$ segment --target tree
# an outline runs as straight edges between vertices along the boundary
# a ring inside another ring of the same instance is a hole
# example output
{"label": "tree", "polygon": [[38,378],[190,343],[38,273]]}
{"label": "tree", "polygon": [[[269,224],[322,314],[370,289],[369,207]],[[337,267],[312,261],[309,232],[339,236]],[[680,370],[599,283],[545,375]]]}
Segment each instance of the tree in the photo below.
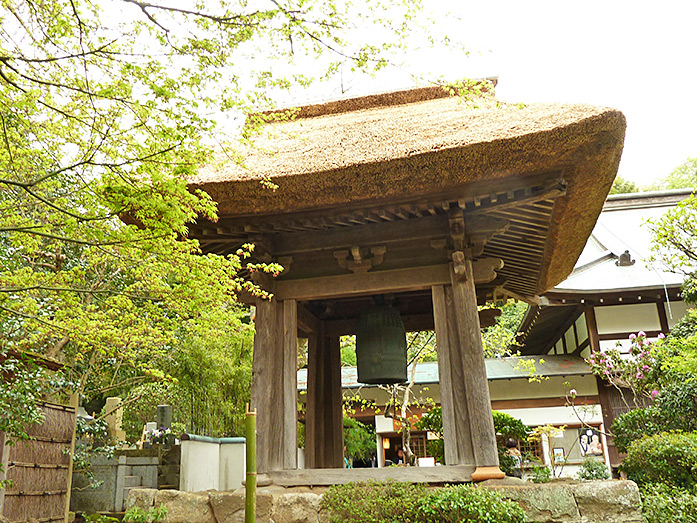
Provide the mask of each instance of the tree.
{"label": "tree", "polygon": [[513,353],[512,346],[515,345],[515,337],[519,334],[517,330],[528,308],[527,304],[521,301],[510,300],[497,304],[501,311],[501,315],[497,317],[493,325],[482,330],[482,339],[485,356],[489,358],[494,357],[509,356]]}
{"label": "tree", "polygon": [[655,185],[655,189],[681,189],[686,188],[693,189],[697,188],[697,157],[688,157],[686,161],[677,167],[669,174],[659,180]]}
{"label": "tree", "polygon": [[[80,393],[97,395],[125,389],[130,393],[147,382],[167,381],[167,359],[187,333],[210,334],[222,322],[238,326],[240,311],[234,295],[244,288],[254,291],[253,285],[237,276],[254,248],[243,245],[229,256],[202,256],[197,241],[187,239],[187,225],[200,217],[216,220],[215,205],[204,192],[189,193],[185,182],[210,156],[210,144],[222,144],[233,162],[237,157],[227,140],[238,136],[244,113],[269,107],[273,92],[310,81],[292,66],[294,59],[310,61],[319,77],[334,73],[342,62],[360,70],[381,67],[387,62],[384,53],[412,28],[414,6],[407,0],[389,14],[401,20],[396,26],[363,3],[273,1],[258,10],[244,1],[213,4],[159,3],[135,0],[71,0],[7,1],[0,6],[0,347],[39,352],[68,362],[74,389]],[[369,41],[346,37],[352,27],[384,28],[367,33]],[[248,119],[241,136],[247,144],[259,119]],[[279,271],[280,266],[254,266],[253,270]]]}
{"label": "tree", "polygon": [[694,194],[680,202],[673,208],[669,210],[658,220],[649,220],[648,225],[652,234],[652,255],[650,261],[669,271],[684,275],[682,294],[684,300],[690,303],[697,301],[697,199]]}
{"label": "tree", "polygon": [[625,179],[619,176],[617,176],[614,181],[609,194],[618,194],[633,193],[640,192],[640,188],[633,182]]}

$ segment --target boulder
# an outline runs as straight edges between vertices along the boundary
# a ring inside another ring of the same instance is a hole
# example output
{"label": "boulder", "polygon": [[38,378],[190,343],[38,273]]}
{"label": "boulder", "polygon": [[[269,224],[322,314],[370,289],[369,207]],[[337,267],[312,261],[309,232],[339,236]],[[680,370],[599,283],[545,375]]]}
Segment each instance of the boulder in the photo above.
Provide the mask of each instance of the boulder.
{"label": "boulder", "polygon": [[526,521],[544,523],[581,523],[581,517],[573,493],[572,485],[564,483],[534,484],[527,483],[522,485],[498,485],[486,484],[486,488],[500,492],[506,498],[518,502],[526,513]]}
{"label": "boulder", "polygon": [[584,521],[595,523],[642,523],[640,494],[635,482],[629,481],[607,480],[609,481],[587,481],[573,487],[574,495],[580,514]]}
{"label": "boulder", "polygon": [[162,523],[217,523],[209,501],[209,492],[200,492],[192,493],[173,490],[158,490],[155,495],[154,504],[156,506],[163,504],[168,508],[168,514]]}
{"label": "boulder", "polygon": [[274,523],[320,523],[320,518],[319,513],[321,496],[313,493],[288,493],[276,497],[275,500],[271,520]]}
{"label": "boulder", "polygon": [[125,506],[126,511],[127,510],[135,506],[143,509],[147,511],[150,508],[154,506],[154,499],[158,489],[145,488],[139,489],[130,489],[128,495]]}
{"label": "boulder", "polygon": [[209,492],[209,502],[213,511],[217,523],[244,523],[245,499],[245,491],[241,489],[236,491]]}

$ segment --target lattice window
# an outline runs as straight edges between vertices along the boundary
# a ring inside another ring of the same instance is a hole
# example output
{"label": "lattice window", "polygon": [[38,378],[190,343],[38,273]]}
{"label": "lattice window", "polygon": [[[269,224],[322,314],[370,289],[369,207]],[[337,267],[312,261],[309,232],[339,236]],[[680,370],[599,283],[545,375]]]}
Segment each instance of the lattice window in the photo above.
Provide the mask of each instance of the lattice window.
{"label": "lattice window", "polygon": [[425,436],[421,435],[412,435],[411,440],[411,447],[412,451],[416,457],[427,457],[426,450],[426,440]]}
{"label": "lattice window", "polygon": [[540,462],[543,462],[543,452],[542,445],[540,441],[536,441],[528,440],[527,443],[520,442],[520,449],[521,453],[524,457],[527,455],[532,455],[534,459]]}

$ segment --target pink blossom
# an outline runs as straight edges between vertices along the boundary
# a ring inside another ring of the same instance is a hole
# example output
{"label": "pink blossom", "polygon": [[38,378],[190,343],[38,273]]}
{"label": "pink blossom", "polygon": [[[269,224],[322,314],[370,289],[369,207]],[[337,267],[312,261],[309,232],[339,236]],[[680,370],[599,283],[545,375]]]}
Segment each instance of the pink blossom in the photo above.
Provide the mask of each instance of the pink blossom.
{"label": "pink blossom", "polygon": [[637,337],[637,335],[633,333],[632,332],[629,336],[630,341],[631,340],[635,340]]}
{"label": "pink blossom", "polygon": [[661,333],[659,333],[657,337],[659,338],[657,339],[665,339],[665,334]]}
{"label": "pink blossom", "polygon": [[572,398],[576,397],[577,393],[577,390],[573,388],[571,390],[570,388],[569,394]]}
{"label": "pink blossom", "polygon": [[654,399],[658,396],[659,392],[655,389],[651,391],[651,395],[652,399]]}
{"label": "pink blossom", "polygon": [[638,371],[636,375],[637,380],[638,379],[640,379],[644,378],[644,375],[640,372],[642,371]]}
{"label": "pink blossom", "polygon": [[640,332],[636,335],[639,337],[646,337],[646,335],[644,331],[638,331]]}

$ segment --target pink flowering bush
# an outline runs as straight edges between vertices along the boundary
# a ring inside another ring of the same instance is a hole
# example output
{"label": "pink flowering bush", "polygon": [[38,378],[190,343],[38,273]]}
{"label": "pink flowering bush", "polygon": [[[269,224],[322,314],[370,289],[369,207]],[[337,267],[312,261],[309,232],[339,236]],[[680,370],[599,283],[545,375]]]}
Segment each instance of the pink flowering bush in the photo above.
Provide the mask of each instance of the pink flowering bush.
{"label": "pink flowering bush", "polygon": [[586,361],[589,365],[593,373],[618,388],[631,390],[637,397],[642,395],[654,398],[658,395],[657,384],[661,370],[655,349],[662,343],[663,335],[659,335],[659,342],[651,342],[647,340],[645,332],[641,331],[628,337],[631,343],[628,353],[615,348],[603,351],[593,351]]}

